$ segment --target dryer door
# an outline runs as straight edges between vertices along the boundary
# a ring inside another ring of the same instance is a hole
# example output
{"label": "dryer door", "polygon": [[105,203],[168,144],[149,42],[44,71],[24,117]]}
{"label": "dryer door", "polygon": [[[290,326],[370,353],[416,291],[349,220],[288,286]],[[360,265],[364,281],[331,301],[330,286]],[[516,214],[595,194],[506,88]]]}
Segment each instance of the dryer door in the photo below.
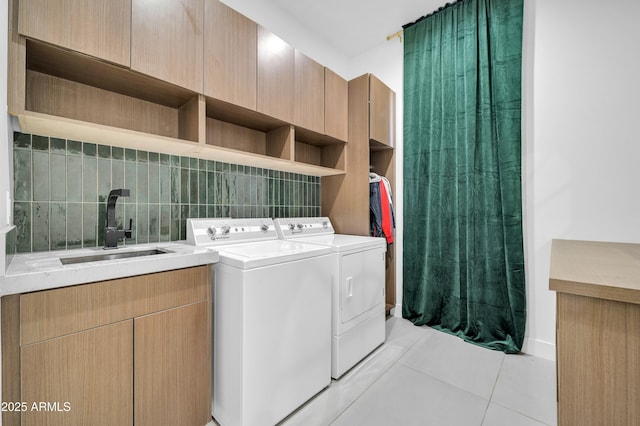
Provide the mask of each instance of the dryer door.
{"label": "dryer door", "polygon": [[385,271],[384,250],[376,249],[341,255],[340,288],[341,323],[344,324],[355,319],[360,315],[379,305],[384,305]]}

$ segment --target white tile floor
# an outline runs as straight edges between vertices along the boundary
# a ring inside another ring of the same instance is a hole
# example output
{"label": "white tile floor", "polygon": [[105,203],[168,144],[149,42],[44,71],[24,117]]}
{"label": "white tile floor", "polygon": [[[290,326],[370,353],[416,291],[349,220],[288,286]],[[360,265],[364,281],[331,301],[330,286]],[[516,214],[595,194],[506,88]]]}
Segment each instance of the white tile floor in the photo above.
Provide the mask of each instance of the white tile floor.
{"label": "white tile floor", "polygon": [[469,344],[456,337],[424,327],[416,327],[406,320],[391,317],[386,323],[387,338],[385,343],[361,363],[282,422],[283,426],[334,425],[359,425],[516,426],[556,425],[555,362],[525,355],[508,355]]}

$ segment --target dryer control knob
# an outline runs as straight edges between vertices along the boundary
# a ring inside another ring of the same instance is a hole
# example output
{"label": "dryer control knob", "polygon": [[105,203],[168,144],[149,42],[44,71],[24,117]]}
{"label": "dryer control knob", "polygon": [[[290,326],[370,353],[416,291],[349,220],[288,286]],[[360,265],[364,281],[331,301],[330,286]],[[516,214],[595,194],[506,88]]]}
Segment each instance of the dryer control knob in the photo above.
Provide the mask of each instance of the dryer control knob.
{"label": "dryer control knob", "polygon": [[216,229],[214,226],[209,226],[207,229],[207,234],[211,236],[215,235],[217,230]]}
{"label": "dryer control knob", "polygon": [[328,223],[327,221],[323,221],[322,224],[323,228],[326,229],[328,228]]}
{"label": "dryer control knob", "polygon": [[302,223],[298,223],[297,226],[298,229],[302,229],[304,225]]}
{"label": "dryer control knob", "polygon": [[269,230],[269,226],[265,224],[262,224],[260,228],[262,230],[260,231],[267,232]]}
{"label": "dryer control knob", "polygon": [[289,229],[292,230],[296,227],[295,226],[293,223],[289,223],[288,226]]}
{"label": "dryer control knob", "polygon": [[221,229],[222,233],[226,235],[227,234],[229,234],[230,230],[230,226],[228,225],[224,225]]}

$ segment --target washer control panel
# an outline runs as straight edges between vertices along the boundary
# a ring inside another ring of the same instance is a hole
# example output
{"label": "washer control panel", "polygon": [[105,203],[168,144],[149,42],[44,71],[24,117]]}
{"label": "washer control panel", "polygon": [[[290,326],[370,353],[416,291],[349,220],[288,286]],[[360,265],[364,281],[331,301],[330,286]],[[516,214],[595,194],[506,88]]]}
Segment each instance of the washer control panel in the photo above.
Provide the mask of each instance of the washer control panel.
{"label": "washer control panel", "polygon": [[328,217],[300,217],[298,218],[276,218],[274,220],[279,237],[285,239],[300,236],[309,236],[329,234],[335,233],[331,223]]}
{"label": "washer control panel", "polygon": [[277,232],[273,220],[269,218],[243,219],[215,218],[199,218],[197,219],[187,219],[187,243],[198,246],[207,246],[225,244],[271,240],[277,239]]}

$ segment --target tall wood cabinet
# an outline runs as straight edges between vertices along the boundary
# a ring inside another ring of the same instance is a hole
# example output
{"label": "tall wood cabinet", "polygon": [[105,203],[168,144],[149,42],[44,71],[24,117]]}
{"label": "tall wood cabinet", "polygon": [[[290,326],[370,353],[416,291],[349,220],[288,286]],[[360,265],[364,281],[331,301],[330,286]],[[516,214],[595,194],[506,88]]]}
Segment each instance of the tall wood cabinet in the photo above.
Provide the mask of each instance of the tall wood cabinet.
{"label": "tall wood cabinet", "polygon": [[[348,82],[348,142],[346,152],[346,174],[341,176],[322,177],[322,203],[323,215],[329,216],[337,232],[358,235],[369,235],[369,172],[372,171],[389,179],[393,192],[395,184],[395,93],[376,77],[370,74],[366,74]],[[386,260],[386,296],[387,312],[395,306],[395,245],[388,245]]]}
{"label": "tall wood cabinet", "polygon": [[[32,424],[152,425],[161,424],[204,425],[210,421],[211,385],[211,266],[205,265],[197,267],[10,296],[2,297],[2,392],[4,401],[24,401],[29,407],[23,412],[3,412],[3,425]],[[53,404],[41,410],[32,409],[34,403],[49,402]]]}

